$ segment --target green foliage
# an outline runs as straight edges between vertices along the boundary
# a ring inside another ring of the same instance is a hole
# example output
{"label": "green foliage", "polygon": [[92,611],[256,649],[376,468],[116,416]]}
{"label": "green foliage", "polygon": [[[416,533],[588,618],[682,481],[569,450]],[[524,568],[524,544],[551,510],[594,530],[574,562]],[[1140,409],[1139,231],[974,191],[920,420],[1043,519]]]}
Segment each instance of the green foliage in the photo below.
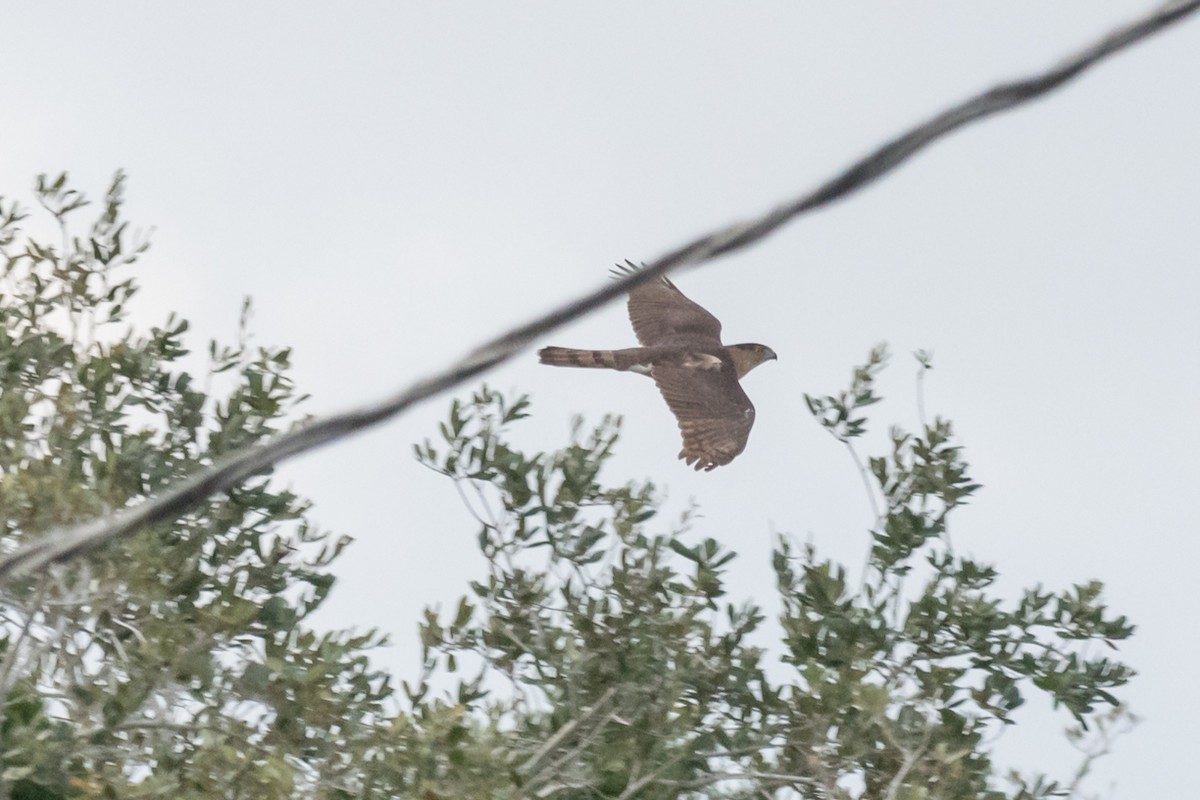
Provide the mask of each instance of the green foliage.
{"label": "green foliage", "polygon": [[[312,527],[307,502],[262,475],[177,521],[107,548],[80,563],[0,588],[0,796],[210,797],[240,795],[269,798],[307,795],[313,785],[354,787],[358,759],[380,739],[389,679],[370,668],[363,653],[379,642],[378,635],[316,634],[303,625],[334,583],[326,568],[348,542]],[[70,228],[89,203],[61,177],[37,180],[37,200],[57,224],[55,244],[23,229],[27,214],[0,197],[0,506],[3,510],[3,546],[6,552],[52,527],[82,521],[133,503],[226,453],[289,426],[299,397],[289,376],[289,350],[248,347],[244,323],[237,345],[210,344],[208,368],[199,380],[185,368],[187,321],[173,317],[144,333],[123,325],[138,284],[126,273],[147,249],[120,216],[124,178],[118,173],[84,235]]]}
{"label": "green foliage", "polygon": [[[455,403],[443,428],[444,451],[427,444],[416,449],[420,461],[455,480],[475,513],[488,572],[445,622],[431,616],[422,627],[426,675],[416,686],[406,688],[415,703],[425,698],[431,674],[469,664],[482,671],[459,683],[457,701],[469,707],[483,696],[487,685],[503,684],[500,706],[507,734],[503,761],[511,792],[541,796],[674,796],[709,772],[707,753],[757,749],[765,688],[758,650],[745,641],[763,618],[756,607],[723,604],[722,567],[734,556],[712,539],[686,546],[676,534],[648,534],[644,527],[654,516],[657,499],[649,483],[602,489],[597,474],[617,442],[618,421],[607,418],[585,437],[578,425],[572,443],[562,452],[522,455],[502,437],[508,424],[526,414],[526,399],[511,404],[485,387],[467,403]],[[440,790],[447,796],[465,796],[450,772]]]}
{"label": "green foliage", "polygon": [[[806,550],[797,565],[791,544],[782,540],[774,559],[784,606],[785,658],[804,678],[791,696],[798,700],[791,714],[796,726],[824,728],[830,762],[821,767],[836,774],[858,772],[870,797],[901,787],[940,787],[929,797],[998,797],[982,735],[997,723],[1012,724],[1011,714],[1032,688],[1044,691],[1085,727],[1099,704],[1117,704],[1110,690],[1127,682],[1133,671],[1103,656],[1087,656],[1086,643],[1126,639],[1134,630],[1123,617],[1110,617],[1099,600],[1101,585],[1095,581],[1058,594],[1035,587],[1010,604],[989,593],[998,571],[955,553],[948,535],[948,516],[976,491],[948,421],[936,419],[918,435],[892,428],[890,454],[869,459],[869,471],[881,500],[866,572],[857,588],[848,584],[845,568]],[[855,373],[851,391],[809,402],[810,409],[835,437],[848,445],[865,432],[865,420],[855,416],[862,406],[876,402],[872,382],[887,356],[879,347]],[[801,754],[784,762],[789,771],[803,772],[811,760],[802,741],[782,752]],[[1018,797],[1054,793],[1058,785],[1038,778],[1038,792],[1019,786]],[[920,591],[904,592],[906,576],[922,579]],[[920,352],[917,360],[928,370],[929,356]]]}
{"label": "green foliage", "polygon": [[[887,453],[862,461],[856,451],[887,355],[881,346],[857,369],[846,392],[805,399],[817,422],[845,445],[862,472],[876,514],[861,575],[783,536],[772,554],[781,615],[769,622],[755,604],[727,599],[724,579],[735,554],[715,539],[693,534],[692,512],[664,522],[659,492],[649,482],[607,487],[600,475],[619,440],[619,419],[576,425],[566,448],[527,454],[510,437],[531,407],[484,387],[452,405],[438,442],[416,447],[417,460],[451,480],[474,516],[485,569],[453,609],[427,612],[420,628],[424,668],[398,691],[367,659],[378,633],[316,632],[307,623],[334,583],[329,567],[349,541],[314,528],[306,501],[261,475],[182,518],[40,575],[0,585],[0,796],[140,798],[690,798],[698,797],[1037,798],[1072,793],[1128,717],[1103,713],[1132,672],[1095,651],[1131,635],[1132,626],[1106,609],[1095,581],[1057,592],[1038,586],[1009,601],[995,591],[996,569],[955,552],[949,534],[950,515],[977,491],[949,422],[937,418],[914,434],[893,428]],[[124,322],[138,285],[126,272],[147,250],[121,217],[123,178],[118,174],[84,236],[70,232],[88,202],[61,177],[37,181],[37,199],[57,226],[55,243],[24,229],[24,210],[0,197],[0,547],[8,552],[53,527],[90,519],[137,501],[227,453],[292,425],[301,397],[289,377],[290,351],[248,345],[246,305],[235,344],[211,343],[198,378],[178,317],[143,332]],[[1069,784],[1039,776],[1006,784],[991,762],[989,744],[1031,693],[1043,693],[1075,719],[1080,742],[1090,724],[1101,736]]]}
{"label": "green foliage", "polygon": [[[710,795],[762,797],[790,789],[807,798],[1044,798],[1076,790],[1041,776],[1006,783],[992,765],[988,743],[1032,691],[1043,691],[1085,728],[1133,673],[1125,665],[1089,653],[1088,643],[1118,641],[1133,633],[1125,619],[1108,615],[1095,582],[1057,593],[1035,587],[1011,603],[992,593],[997,571],[953,551],[948,534],[948,515],[976,492],[949,422],[937,418],[918,434],[892,429],[890,452],[863,467],[878,512],[867,563],[858,581],[842,566],[782,536],[772,558],[782,605],[780,644],[768,645],[760,609],[724,599],[724,572],[734,555],[712,539],[692,541],[688,516],[656,533],[658,496],[650,483],[604,489],[598,478],[618,439],[619,422],[608,418],[588,433],[577,423],[571,446],[560,452],[525,454],[508,441],[508,428],[529,412],[526,397],[514,403],[485,387],[465,402],[454,401],[439,444],[417,446],[418,460],[454,481],[476,521],[488,573],[446,618],[430,613],[422,627],[426,674],[405,692],[419,708],[435,681],[471,665],[451,694],[464,709],[497,721],[504,734],[491,758],[492,796],[675,798]],[[873,383],[888,356],[880,346],[855,373],[849,390],[807,402],[818,422],[851,449],[867,428],[863,407],[879,402]],[[459,767],[481,774],[481,764],[462,755],[429,777],[438,797],[474,796]],[[466,727],[456,746],[480,754]]]}

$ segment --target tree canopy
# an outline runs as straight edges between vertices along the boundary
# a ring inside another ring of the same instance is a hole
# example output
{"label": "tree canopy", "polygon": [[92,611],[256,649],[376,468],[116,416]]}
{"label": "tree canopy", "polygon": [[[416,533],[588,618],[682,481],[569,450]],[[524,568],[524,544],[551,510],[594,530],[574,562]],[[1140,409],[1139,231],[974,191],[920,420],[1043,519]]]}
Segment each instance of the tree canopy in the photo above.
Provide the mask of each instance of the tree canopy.
{"label": "tree canopy", "polygon": [[[866,567],[850,569],[783,535],[772,553],[782,636],[771,638],[757,598],[728,598],[724,579],[735,554],[690,514],[665,520],[658,485],[612,479],[604,469],[620,438],[620,420],[579,421],[570,442],[553,452],[524,452],[511,435],[532,413],[531,400],[482,387],[452,403],[436,437],[415,446],[416,459],[457,486],[469,513],[446,512],[447,535],[476,536],[483,570],[448,614],[428,610],[420,626],[423,671],[396,681],[370,663],[380,632],[316,631],[309,619],[333,586],[337,558],[350,539],[315,528],[307,501],[262,474],[189,514],[60,566],[0,586],[0,793],[16,797],[422,797],[686,798],[693,797],[1037,798],[1079,792],[1079,775],[1008,777],[992,762],[992,740],[1032,692],[1046,694],[1080,729],[1104,726],[1132,672],[1102,649],[1133,634],[1131,624],[1106,609],[1096,580],[1059,590],[1035,586],[1010,599],[995,589],[998,570],[957,552],[946,532],[950,516],[979,490],[949,421],[937,417],[913,432],[892,428],[888,451],[863,461],[877,520],[862,536]],[[303,422],[288,349],[251,346],[244,325],[239,339],[190,355],[185,318],[146,328],[128,310],[147,245],[121,216],[124,179],[119,173],[99,205],[92,206],[61,177],[38,179],[35,196],[52,235],[39,236],[18,204],[0,197],[0,495],[5,553],[52,527],[111,513],[249,443]],[[847,390],[806,399],[812,417],[855,454],[887,355],[880,346],[854,372]]]}

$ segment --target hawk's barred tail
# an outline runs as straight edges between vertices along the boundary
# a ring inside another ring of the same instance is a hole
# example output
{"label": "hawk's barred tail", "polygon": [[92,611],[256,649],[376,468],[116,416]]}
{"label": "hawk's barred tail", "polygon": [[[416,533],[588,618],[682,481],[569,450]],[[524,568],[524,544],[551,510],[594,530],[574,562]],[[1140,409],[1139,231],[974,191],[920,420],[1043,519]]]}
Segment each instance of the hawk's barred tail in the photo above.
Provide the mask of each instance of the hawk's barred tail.
{"label": "hawk's barred tail", "polygon": [[548,365],[573,367],[596,368],[623,369],[618,364],[614,351],[591,350],[557,347],[544,347],[539,352],[540,362]]}

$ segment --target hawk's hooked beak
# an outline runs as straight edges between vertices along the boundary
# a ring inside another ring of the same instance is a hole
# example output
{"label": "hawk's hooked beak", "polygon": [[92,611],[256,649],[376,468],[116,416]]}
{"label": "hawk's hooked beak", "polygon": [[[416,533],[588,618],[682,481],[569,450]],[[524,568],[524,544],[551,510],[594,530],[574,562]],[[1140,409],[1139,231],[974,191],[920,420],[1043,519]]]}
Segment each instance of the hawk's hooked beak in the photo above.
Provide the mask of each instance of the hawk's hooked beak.
{"label": "hawk's hooked beak", "polygon": [[768,347],[764,347],[764,360],[778,360],[777,354],[772,349]]}

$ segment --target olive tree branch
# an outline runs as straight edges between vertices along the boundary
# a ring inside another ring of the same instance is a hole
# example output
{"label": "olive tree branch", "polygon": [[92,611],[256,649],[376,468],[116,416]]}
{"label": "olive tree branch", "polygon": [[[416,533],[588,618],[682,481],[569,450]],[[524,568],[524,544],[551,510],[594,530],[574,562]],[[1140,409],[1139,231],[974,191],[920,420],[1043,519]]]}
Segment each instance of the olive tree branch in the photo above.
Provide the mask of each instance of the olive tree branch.
{"label": "olive tree branch", "polygon": [[1029,102],[1062,85],[1103,60],[1200,10],[1200,0],[1174,0],[1120,27],[1046,71],[993,87],[936,115],[877,148],[813,190],[756,217],[699,237],[645,265],[645,269],[622,277],[480,345],[446,369],[423,378],[384,400],[317,420],[237,452],[153,497],[105,517],[73,526],[53,528],[0,560],[0,582],[73,558],[93,548],[194,509],[206,499],[300,453],[307,452],[398,415],[416,403],[458,385],[507,360],[541,336],[672,270],[690,264],[697,264],[754,244],[799,216],[863,188],[888,173],[928,145],[967,124]]}

